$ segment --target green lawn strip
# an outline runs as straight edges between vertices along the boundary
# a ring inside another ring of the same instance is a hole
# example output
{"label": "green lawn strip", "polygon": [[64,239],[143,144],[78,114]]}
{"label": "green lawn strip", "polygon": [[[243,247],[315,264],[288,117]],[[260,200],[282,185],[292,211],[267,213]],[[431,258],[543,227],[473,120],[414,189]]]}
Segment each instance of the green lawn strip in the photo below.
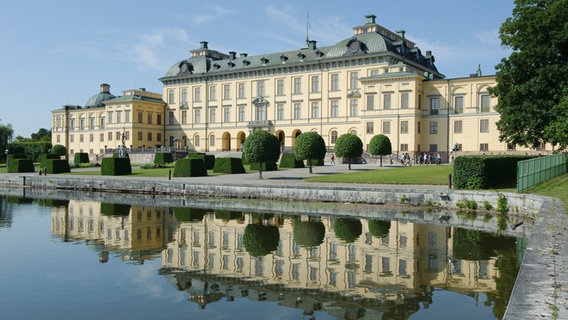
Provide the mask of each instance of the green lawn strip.
{"label": "green lawn strip", "polygon": [[[564,204],[566,209],[568,202],[568,174],[562,175],[532,187],[525,191],[524,193],[528,193],[552,197],[560,199]],[[568,211],[565,212],[568,214]]]}
{"label": "green lawn strip", "polygon": [[348,173],[334,174],[323,176],[311,177],[304,179],[304,181],[311,182],[350,183],[383,184],[409,184],[420,185],[424,184],[437,185],[443,185],[448,184],[448,175],[453,173],[453,167],[446,165],[427,165],[425,166],[420,166],[400,167],[385,169],[374,170],[356,171]]}

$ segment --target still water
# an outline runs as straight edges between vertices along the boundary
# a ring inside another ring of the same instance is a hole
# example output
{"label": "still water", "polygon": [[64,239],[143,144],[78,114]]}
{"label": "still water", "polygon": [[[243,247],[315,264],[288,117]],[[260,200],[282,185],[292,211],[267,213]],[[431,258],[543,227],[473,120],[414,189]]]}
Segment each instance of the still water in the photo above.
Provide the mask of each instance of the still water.
{"label": "still water", "polygon": [[182,207],[166,207],[120,204],[77,199],[66,200],[26,199],[0,194],[0,319],[426,319],[500,319],[504,313],[519,267],[525,240],[450,226],[443,223],[432,224],[299,214],[281,214]]}

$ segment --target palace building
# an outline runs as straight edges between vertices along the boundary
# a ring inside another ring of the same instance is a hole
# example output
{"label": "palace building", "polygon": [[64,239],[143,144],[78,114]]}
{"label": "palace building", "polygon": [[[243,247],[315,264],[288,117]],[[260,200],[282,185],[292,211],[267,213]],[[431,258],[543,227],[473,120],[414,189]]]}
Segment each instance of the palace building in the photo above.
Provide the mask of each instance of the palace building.
{"label": "palace building", "polygon": [[[293,148],[296,137],[303,132],[315,131],[321,134],[331,153],[338,137],[346,132],[358,135],[366,147],[374,135],[383,134],[389,137],[395,154],[406,153],[439,152],[446,161],[454,148],[459,154],[548,153],[553,147],[544,144],[538,151],[501,143],[496,125],[500,115],[494,110],[497,100],[488,93],[488,88],[495,85],[495,76],[483,76],[480,71],[462,78],[447,79],[436,68],[434,56],[431,51],[423,51],[413,42],[406,38],[403,30],[393,32],[376,23],[375,15],[368,15],[363,25],[355,27],[353,35],[333,45],[318,47],[316,41],[307,39],[305,47],[289,51],[256,55],[235,52],[223,53],[209,48],[208,42],[202,41],[200,48],[190,51],[190,56],[175,63],[160,80],[163,84],[163,102],[160,95],[138,90],[125,91],[124,96],[104,101],[103,105],[92,108],[65,108],[53,112],[53,143],[66,144],[70,153],[82,151],[96,154],[117,146],[117,138],[124,132],[127,147],[139,148],[172,147],[201,152],[239,151],[246,137],[255,130],[267,130],[276,135],[285,150]],[[140,104],[140,110],[131,109]]]}

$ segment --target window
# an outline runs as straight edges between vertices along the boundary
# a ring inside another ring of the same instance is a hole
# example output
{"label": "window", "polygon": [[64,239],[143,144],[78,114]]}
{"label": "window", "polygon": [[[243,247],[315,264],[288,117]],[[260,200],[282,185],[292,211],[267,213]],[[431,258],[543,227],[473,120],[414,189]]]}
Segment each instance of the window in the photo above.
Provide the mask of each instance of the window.
{"label": "window", "polygon": [[377,76],[379,75],[379,71],[378,69],[374,69],[370,71],[370,76]]}
{"label": "window", "polygon": [[440,97],[438,96],[434,96],[436,97],[430,97],[430,114],[434,115],[439,113],[440,105]]}
{"label": "window", "polygon": [[223,108],[223,122],[227,123],[230,122],[230,107],[227,107]]}
{"label": "window", "polygon": [[337,118],[338,116],[339,105],[339,101],[337,100],[333,100],[331,101],[330,114],[331,118]]}
{"label": "window", "polygon": [[100,129],[104,129],[105,127],[105,119],[106,118],[102,117],[100,119]]}
{"label": "window", "polygon": [[224,86],[223,84],[223,99],[225,100],[229,100],[230,98],[230,86],[229,84],[225,84]]}
{"label": "window", "polygon": [[[76,119],[72,118],[68,121],[70,121],[70,126],[71,130],[75,130],[75,120]],[[109,113],[109,118],[112,114],[113,113]]]}
{"label": "window", "polygon": [[187,111],[185,110],[184,109],[181,113],[181,123],[183,124],[187,124]]}
{"label": "window", "polygon": [[238,83],[238,98],[241,99],[245,98],[245,83]]}
{"label": "window", "polygon": [[101,133],[99,138],[100,140],[100,142],[104,142],[104,135],[105,134]]}
{"label": "window", "polygon": [[358,89],[358,72],[350,72],[350,84],[349,89],[353,90]]}
{"label": "window", "polygon": [[194,101],[196,102],[200,102],[201,100],[201,92],[200,87],[194,87]]}
{"label": "window", "polygon": [[277,106],[277,120],[283,120],[284,118],[284,104],[282,103],[278,103]]}
{"label": "window", "polygon": [[115,137],[117,141],[120,141],[122,136],[121,134],[122,133],[118,131],[116,132],[115,133]]}
{"label": "window", "polygon": [[112,141],[112,132],[108,132],[107,135],[107,139],[108,141]]}
{"label": "window", "polygon": [[391,95],[390,93],[387,93],[383,94],[383,109],[386,110],[390,110],[391,108]]}
{"label": "window", "polygon": [[[138,141],[142,141],[143,139],[143,133],[142,131],[138,131],[137,135]],[[110,134],[109,137],[110,139]]]}
{"label": "window", "polygon": [[339,89],[339,74],[331,74],[331,78],[330,82],[331,82],[330,86],[330,90],[333,91],[338,91]]}
{"label": "window", "polygon": [[169,124],[171,124],[169,125],[174,124],[175,120],[175,115],[173,111],[169,111],[168,116],[169,114]]}
{"label": "window", "polygon": [[216,86],[210,86],[209,89],[209,100],[214,101],[216,100]]}
{"label": "window", "polygon": [[[74,135],[72,134],[70,134],[69,137],[70,142],[73,143],[74,141]],[[109,133],[109,137],[112,137],[112,133]],[[72,153],[71,151],[70,153]]]}
{"label": "window", "polygon": [[185,88],[184,87],[181,91],[181,101],[182,105],[183,103],[187,103],[187,89]]}
{"label": "window", "polygon": [[438,151],[437,144],[430,144],[429,147],[429,151],[432,152],[436,152]]}
{"label": "window", "polygon": [[79,136],[79,142],[84,142],[84,136],[85,135],[81,134]]}
{"label": "window", "polygon": [[161,134],[162,133],[157,133],[156,136],[156,141],[161,142],[162,139]]}
{"label": "window", "polygon": [[147,139],[148,141],[152,141],[152,134],[153,133],[149,132],[147,134]]}
{"label": "window", "polygon": [[143,114],[142,112],[138,112],[138,123],[143,123]]}
{"label": "window", "polygon": [[312,93],[316,93],[320,92],[319,81],[319,76],[312,76],[311,79],[311,91]]}
{"label": "window", "polygon": [[162,115],[158,114],[157,117],[157,123],[158,125],[162,125]]}
{"label": "window", "polygon": [[130,131],[126,131],[124,132],[125,136],[125,140],[127,141],[130,140]]}
{"label": "window", "polygon": [[200,137],[197,133],[194,137],[194,145],[195,147],[199,147],[200,145]]}
{"label": "window", "polygon": [[89,129],[93,130],[94,128],[95,130],[95,119],[94,117],[90,117],[89,120]]}
{"label": "window", "polygon": [[438,132],[438,123],[437,121],[433,121],[428,124],[430,125],[429,132],[431,134],[437,134]]}
{"label": "window", "polygon": [[298,77],[293,79],[293,94],[301,94],[301,78]]}
{"label": "window", "polygon": [[175,90],[172,89],[168,90],[168,103],[171,104],[175,103],[174,96],[174,91]]}
{"label": "window", "polygon": [[293,107],[294,113],[294,119],[300,119],[301,117],[301,104],[299,103],[294,103],[294,109]]}
{"label": "window", "polygon": [[283,96],[285,95],[284,90],[284,79],[278,79],[276,85],[277,92],[276,93],[277,96]]}
{"label": "window", "polygon": [[480,133],[488,133],[489,131],[489,120],[487,119],[481,119],[480,122]]}
{"label": "window", "polygon": [[200,119],[201,114],[201,110],[200,109],[196,109],[194,112],[194,123],[196,124],[200,124],[201,122],[201,117]]}
{"label": "window", "polygon": [[257,96],[260,97],[265,95],[265,82],[264,80],[260,80],[258,81],[257,82]]}
{"label": "window", "polygon": [[454,110],[456,114],[459,114],[463,113],[464,105],[464,95],[454,96]]}
{"label": "window", "polygon": [[382,124],[382,133],[385,134],[390,134],[391,126],[391,122],[389,121],[384,121]]}
{"label": "window", "polygon": [[215,135],[210,135],[209,140],[209,145],[211,146],[215,146]]}
{"label": "window", "polygon": [[150,112],[147,117],[148,118],[147,121],[148,119],[148,124],[152,124],[152,115]]}
{"label": "window", "polygon": [[256,113],[255,117],[256,116],[255,120],[261,120],[259,121],[266,120],[266,105],[262,104],[255,107]]}
{"label": "window", "polygon": [[[83,130],[84,130],[85,126],[85,118],[80,118],[80,128],[78,129]],[[120,111],[117,111],[117,115],[119,112]],[[117,123],[119,123],[118,121]]]}
{"label": "window", "polygon": [[319,102],[312,102],[311,105],[311,118],[314,119],[318,119],[319,117]]}
{"label": "window", "polygon": [[245,120],[245,107],[243,106],[239,106],[238,111],[238,121],[240,122],[244,122]]}
{"label": "window", "polygon": [[483,151],[488,151],[488,144],[486,143],[481,143],[480,145],[480,149],[478,150]]}
{"label": "window", "polygon": [[421,110],[422,108],[422,96],[420,93],[418,96],[418,109]]}
{"label": "window", "polygon": [[490,110],[490,96],[487,94],[481,94],[480,97],[480,112],[489,112]]}
{"label": "window", "polygon": [[420,134],[421,132],[421,123],[419,120],[417,123],[417,133]]}
{"label": "window", "polygon": [[400,151],[405,152],[409,151],[408,150],[408,144],[401,144],[400,147]]}
{"label": "window", "polygon": [[405,120],[400,122],[400,133],[403,134],[408,134],[408,121]]}
{"label": "window", "polygon": [[374,123],[372,122],[366,122],[366,133],[369,134],[373,134],[374,132]]}
{"label": "window", "polygon": [[209,122],[212,123],[216,123],[216,108],[210,108],[209,111]]}
{"label": "window", "polygon": [[335,144],[338,137],[338,132],[336,130],[332,130],[330,135],[331,137],[331,144]]}
{"label": "window", "polygon": [[454,123],[454,133],[462,133],[463,127],[462,129],[463,125],[462,120],[455,120]]}
{"label": "window", "polygon": [[351,100],[350,101],[350,109],[349,107],[350,112],[350,116],[352,117],[357,116],[358,112],[358,100],[353,99]]}
{"label": "window", "polygon": [[375,95],[367,95],[367,110],[369,110],[370,111],[375,109],[374,106]]}
{"label": "window", "polygon": [[409,96],[407,92],[403,92],[405,93],[401,93],[401,109],[408,109],[409,107]]}

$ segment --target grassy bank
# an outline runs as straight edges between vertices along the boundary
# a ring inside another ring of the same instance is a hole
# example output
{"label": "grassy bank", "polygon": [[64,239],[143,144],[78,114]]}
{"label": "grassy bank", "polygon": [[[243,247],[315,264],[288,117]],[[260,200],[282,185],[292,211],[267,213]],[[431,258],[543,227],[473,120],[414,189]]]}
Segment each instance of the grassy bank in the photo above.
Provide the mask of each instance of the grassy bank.
{"label": "grassy bank", "polygon": [[334,174],[325,176],[310,177],[305,179],[305,181],[312,182],[347,183],[387,184],[432,185],[448,185],[448,175],[453,173],[453,166],[443,165],[427,165],[423,166],[395,167],[391,169],[381,170],[375,170],[355,171],[351,173]]}
{"label": "grassy bank", "polygon": [[525,193],[541,195],[545,196],[554,197],[562,200],[565,206],[568,205],[568,173],[563,175],[555,178],[535,186],[528,189]]}

